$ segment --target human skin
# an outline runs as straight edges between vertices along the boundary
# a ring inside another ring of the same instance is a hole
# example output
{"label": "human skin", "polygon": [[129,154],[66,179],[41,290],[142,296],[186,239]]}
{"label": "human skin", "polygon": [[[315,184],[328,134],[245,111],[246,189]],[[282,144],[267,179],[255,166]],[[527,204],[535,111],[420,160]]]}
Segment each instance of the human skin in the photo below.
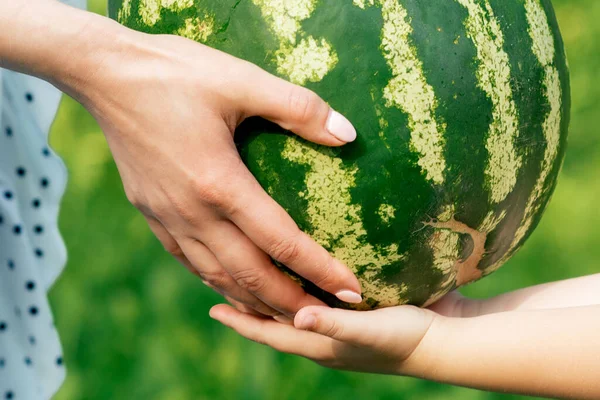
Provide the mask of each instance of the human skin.
{"label": "human skin", "polygon": [[167,250],[212,288],[235,301],[242,310],[272,316],[284,321],[304,306],[324,304],[305,292],[271,262],[272,257],[345,302],[361,302],[359,282],[349,269],[301,231],[283,209],[269,197],[242,163],[233,141],[235,128],[247,117],[262,116],[308,140],[328,146],[340,146],[355,139],[356,132],[349,121],[333,110],[313,92],[275,77],[254,65],[184,38],[171,35],[149,35],[128,29],[107,18],[70,7],[53,0],[0,0],[0,66],[47,80],[82,103],[96,119],[103,130],[121,176],[127,197],[145,216],[151,229]]}
{"label": "human skin", "polygon": [[403,375],[486,390],[557,398],[600,399],[600,274],[527,288],[485,300],[471,300],[453,292],[428,309],[405,306],[366,312],[350,311],[317,306],[306,307],[296,315],[293,326],[242,313],[227,305],[217,305],[210,310],[211,316],[251,340],[268,345],[277,350],[306,357],[326,367],[366,372]]}

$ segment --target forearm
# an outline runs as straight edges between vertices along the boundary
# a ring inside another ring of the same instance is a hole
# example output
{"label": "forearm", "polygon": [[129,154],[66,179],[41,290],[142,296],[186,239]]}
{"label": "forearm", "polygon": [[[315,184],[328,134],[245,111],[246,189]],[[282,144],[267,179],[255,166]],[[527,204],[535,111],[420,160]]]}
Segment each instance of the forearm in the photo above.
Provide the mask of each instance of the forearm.
{"label": "forearm", "polygon": [[577,307],[595,305],[600,305],[600,274],[593,275],[576,278],[529,287],[512,292],[500,295],[480,302],[478,313],[480,315],[513,310],[527,310]]}
{"label": "forearm", "polygon": [[9,69],[39,77],[72,94],[77,88],[81,87],[90,74],[90,70],[102,60],[103,49],[108,47],[118,36],[119,25],[106,18],[64,5],[54,0],[0,0],[0,66]]}
{"label": "forearm", "polygon": [[418,348],[409,359],[401,372],[431,380],[495,391],[504,391],[545,396],[584,399],[600,399],[600,335],[600,305],[574,308],[510,312],[463,319],[439,317],[434,323]]}

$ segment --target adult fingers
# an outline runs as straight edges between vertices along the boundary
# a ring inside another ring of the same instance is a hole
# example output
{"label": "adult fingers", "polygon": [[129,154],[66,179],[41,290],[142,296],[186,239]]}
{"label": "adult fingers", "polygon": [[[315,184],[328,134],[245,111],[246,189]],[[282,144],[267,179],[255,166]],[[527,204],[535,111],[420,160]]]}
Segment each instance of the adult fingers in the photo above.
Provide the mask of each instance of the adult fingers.
{"label": "adult fingers", "polygon": [[251,307],[261,314],[272,316],[281,314],[265,304],[260,300],[246,290],[240,287],[220,264],[212,252],[204,245],[198,241],[192,238],[181,241],[180,245],[184,254],[190,261],[198,271],[201,278],[217,291]]}
{"label": "adult fingers", "polygon": [[228,296],[224,296],[225,299],[234,307],[239,311],[245,313],[257,316],[258,317],[265,317],[265,315],[261,314],[255,310],[248,306]]}
{"label": "adult fingers", "polygon": [[292,326],[267,319],[262,319],[252,315],[244,314],[229,306],[221,304],[213,307],[209,313],[212,318],[233,329],[241,335],[255,342],[267,345],[278,351],[301,356],[317,361],[330,359],[334,359],[332,340],[328,338],[309,332],[298,330]]}
{"label": "adult fingers", "polygon": [[210,228],[210,237],[202,237],[202,241],[207,245],[218,261],[240,287],[251,293],[273,308],[293,318],[297,311],[308,305],[325,305],[323,302],[309,295],[295,282],[274,265],[268,256],[263,252],[234,225],[228,221],[220,221]]}
{"label": "adult fingers", "polygon": [[246,78],[239,88],[239,108],[248,116],[260,116],[268,119],[310,141],[328,146],[339,146],[355,140],[357,135],[355,129],[349,120],[333,109],[313,91],[290,83],[280,78],[274,76],[255,66],[251,66],[250,78]]}
{"label": "adult fingers", "polygon": [[350,269],[334,258],[322,247],[306,234],[300,230],[293,220],[260,186],[248,171],[240,168],[237,173],[240,178],[236,183],[236,195],[229,196],[231,203],[228,215],[229,219],[242,230],[247,237],[268,255],[328,292],[337,296],[340,300],[351,303],[358,303],[362,302],[360,284]]}
{"label": "adult fingers", "polygon": [[200,277],[198,270],[193,266],[185,256],[178,243],[161,223],[156,219],[151,217],[145,216],[148,224],[151,230],[163,246],[165,250],[181,263],[187,269],[193,274]]}

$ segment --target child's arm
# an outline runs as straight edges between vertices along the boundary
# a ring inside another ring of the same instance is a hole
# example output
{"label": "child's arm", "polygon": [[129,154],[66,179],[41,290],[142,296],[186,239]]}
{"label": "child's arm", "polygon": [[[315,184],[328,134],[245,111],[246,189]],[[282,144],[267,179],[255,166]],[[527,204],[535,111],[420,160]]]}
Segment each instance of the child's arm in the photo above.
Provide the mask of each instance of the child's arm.
{"label": "child's arm", "polygon": [[414,353],[402,364],[398,372],[437,381],[489,390],[578,399],[600,399],[600,306],[583,307],[543,310],[505,312],[473,318],[437,318]]}
{"label": "child's arm", "polygon": [[433,307],[444,312],[444,316],[433,311],[406,306],[361,313],[320,307],[307,307],[296,315],[295,328],[243,314],[222,305],[211,310],[212,316],[250,339],[267,344],[278,350],[300,355],[330,367],[369,372],[407,375],[454,384],[489,390],[567,398],[600,399],[600,292],[600,275],[596,275],[518,291],[481,302],[465,301],[451,295]]}
{"label": "child's arm", "polygon": [[508,311],[544,309],[574,307],[600,304],[600,274],[581,277],[524,288],[488,299],[480,300],[466,298],[455,292],[447,296],[444,300],[431,307],[435,312],[445,315],[468,317]]}

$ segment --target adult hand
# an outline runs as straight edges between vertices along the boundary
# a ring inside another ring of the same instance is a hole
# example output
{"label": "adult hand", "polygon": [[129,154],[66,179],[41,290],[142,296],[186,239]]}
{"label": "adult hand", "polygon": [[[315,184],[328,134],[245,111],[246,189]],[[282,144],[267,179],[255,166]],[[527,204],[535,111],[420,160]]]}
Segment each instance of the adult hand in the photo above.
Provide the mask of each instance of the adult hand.
{"label": "adult hand", "polygon": [[106,22],[108,32],[117,29],[120,36],[112,39],[108,50],[101,43],[96,47],[102,50],[87,65],[87,75],[73,80],[68,89],[94,114],[104,132],[120,173],[128,199],[144,214],[152,230],[167,250],[214,289],[237,302],[268,316],[293,316],[303,306],[324,304],[310,295],[272,264],[272,257],[325,290],[348,302],[361,302],[360,285],[350,270],[299,229],[292,219],[260,186],[242,162],[233,140],[235,128],[247,117],[262,116],[312,142],[330,146],[340,146],[355,139],[356,133],[350,122],[332,109],[314,93],[273,76],[254,65],[184,38],[168,35],[146,35]]}

